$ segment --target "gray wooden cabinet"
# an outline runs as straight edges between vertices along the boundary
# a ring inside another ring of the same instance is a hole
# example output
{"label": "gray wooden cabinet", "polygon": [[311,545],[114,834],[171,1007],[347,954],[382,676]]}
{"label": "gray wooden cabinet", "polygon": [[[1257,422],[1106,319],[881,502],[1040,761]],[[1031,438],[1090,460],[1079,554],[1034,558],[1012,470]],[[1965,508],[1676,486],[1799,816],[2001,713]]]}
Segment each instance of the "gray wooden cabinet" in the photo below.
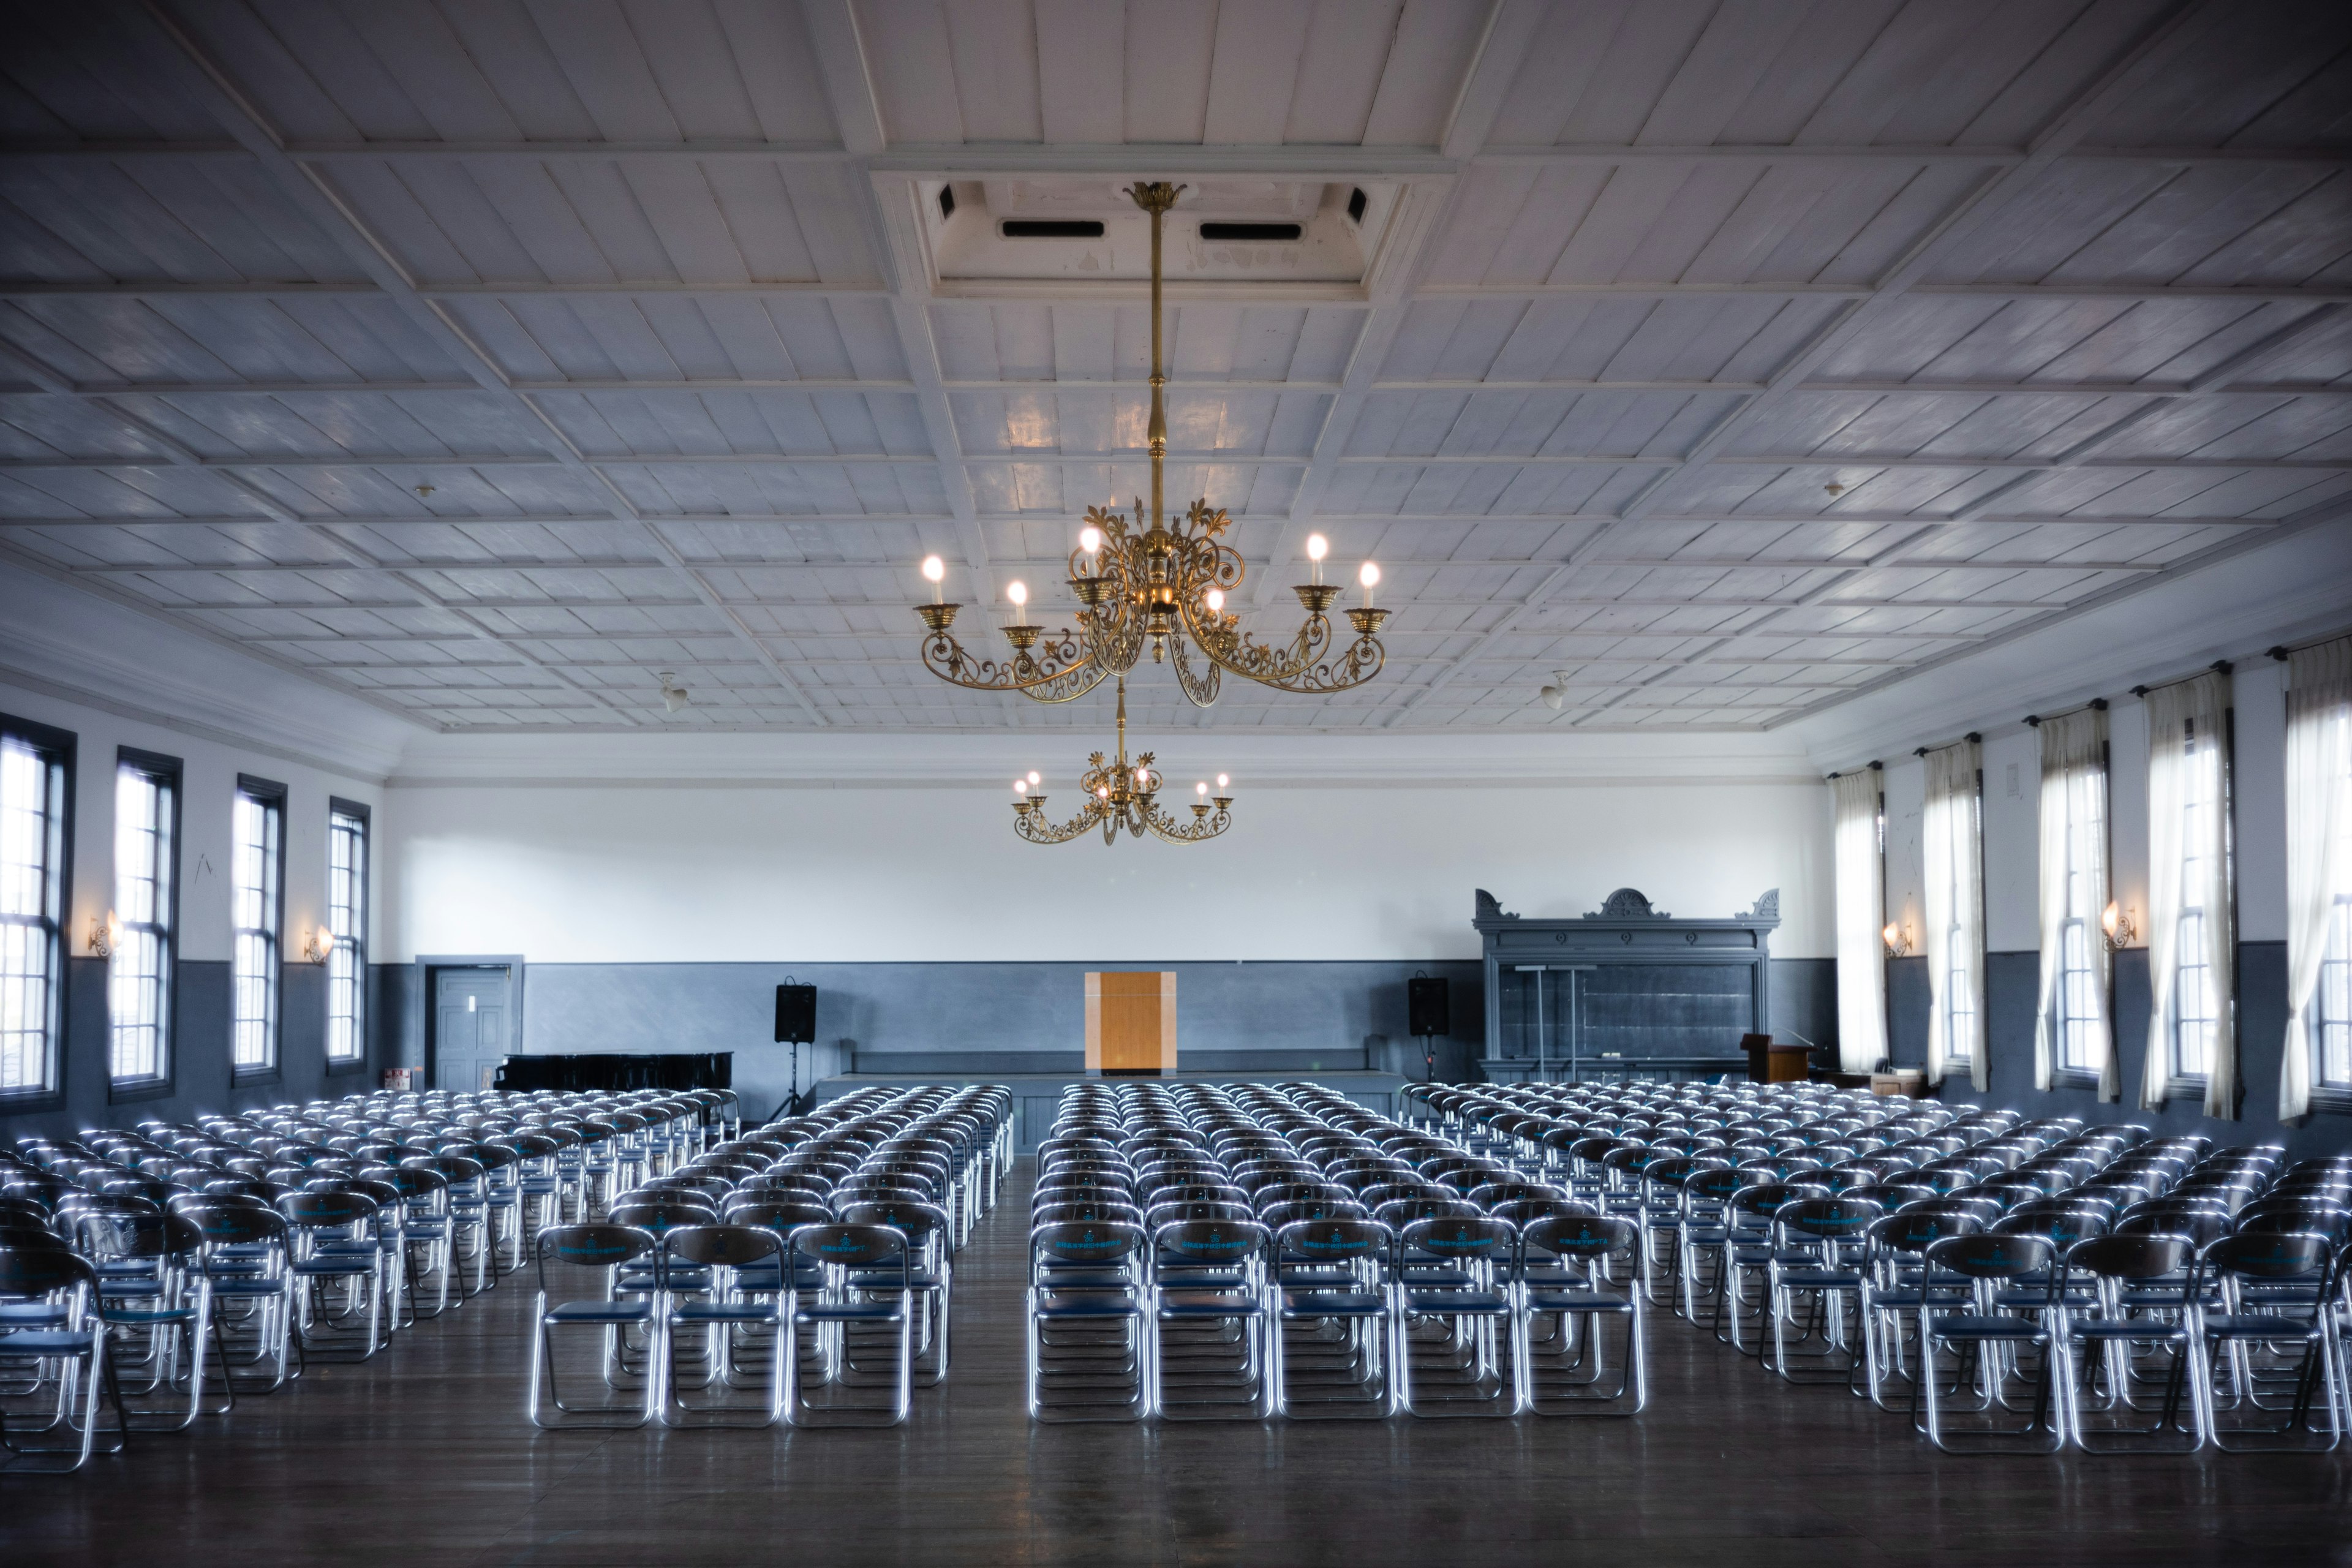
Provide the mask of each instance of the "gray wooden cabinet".
{"label": "gray wooden cabinet", "polygon": [[1640,891],[1622,888],[1596,912],[1570,919],[1528,919],[1504,910],[1489,892],[1478,889],[1473,924],[1482,936],[1486,1011],[1486,1073],[1490,1081],[1572,1080],[1640,1076],[1679,1079],[1747,1068],[1739,1037],[1769,1031],[1769,935],[1779,925],[1778,889],[1765,893],[1750,911],[1720,919],[1677,919],[1654,909]]}

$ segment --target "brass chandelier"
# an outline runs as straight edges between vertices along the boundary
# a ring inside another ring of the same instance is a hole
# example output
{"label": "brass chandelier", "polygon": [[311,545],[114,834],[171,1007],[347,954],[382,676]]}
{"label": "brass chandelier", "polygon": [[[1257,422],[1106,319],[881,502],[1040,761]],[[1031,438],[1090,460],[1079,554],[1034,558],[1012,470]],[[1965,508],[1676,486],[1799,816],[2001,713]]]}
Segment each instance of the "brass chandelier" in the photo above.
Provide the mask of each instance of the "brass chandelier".
{"label": "brass chandelier", "polygon": [[939,678],[972,689],[1015,692],[1042,702],[1067,702],[1132,669],[1147,643],[1156,662],[1171,661],[1184,696],[1202,708],[1215,702],[1224,672],[1282,690],[1318,695],[1352,689],[1374,679],[1385,660],[1378,633],[1390,612],[1372,604],[1380,568],[1368,560],[1358,574],[1364,603],[1343,611],[1355,632],[1353,642],[1336,644],[1329,615],[1342,589],[1322,580],[1326,541],[1310,537],[1311,580],[1292,588],[1307,616],[1286,646],[1265,645],[1240,629],[1238,615],[1224,607],[1246,573],[1241,555],[1222,541],[1232,521],[1225,510],[1197,498],[1181,520],[1163,519],[1163,468],[1167,446],[1161,318],[1163,218],[1183,186],[1139,181],[1126,193],[1150,216],[1151,401],[1147,430],[1152,493],[1148,518],[1140,497],[1130,513],[1089,506],[1066,579],[1078,604],[1076,625],[1049,633],[1027,619],[1025,585],[1009,584],[1014,619],[1002,628],[1011,648],[999,659],[965,650],[950,628],[961,605],[943,599],[945,563],[935,554],[921,563],[935,599],[915,606],[925,628],[921,661]]}
{"label": "brass chandelier", "polygon": [[1197,784],[1191,822],[1186,824],[1161,808],[1157,799],[1162,782],[1150,752],[1141,753],[1130,763],[1126,748],[1125,675],[1118,676],[1117,742],[1115,757],[1092,752],[1080,784],[1085,797],[1077,816],[1057,825],[1047,818],[1037,773],[1013,782],[1016,833],[1033,844],[1066,843],[1098,826],[1106,845],[1115,843],[1121,830],[1138,839],[1147,832],[1170,843],[1199,843],[1222,835],[1231,824],[1227,774],[1217,775],[1218,795],[1211,796],[1206,781]]}

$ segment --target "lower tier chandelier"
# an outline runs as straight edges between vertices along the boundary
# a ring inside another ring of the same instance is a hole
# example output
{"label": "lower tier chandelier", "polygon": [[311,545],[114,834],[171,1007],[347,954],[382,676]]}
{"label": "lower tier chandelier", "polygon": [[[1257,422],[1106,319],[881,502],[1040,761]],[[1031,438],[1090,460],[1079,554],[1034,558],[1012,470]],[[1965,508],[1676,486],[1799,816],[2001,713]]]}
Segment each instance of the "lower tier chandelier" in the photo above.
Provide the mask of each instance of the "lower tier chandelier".
{"label": "lower tier chandelier", "polygon": [[1039,775],[1034,772],[1013,782],[1016,833],[1033,844],[1067,843],[1098,826],[1106,845],[1115,843],[1121,830],[1139,839],[1147,832],[1169,843],[1200,843],[1222,835],[1231,826],[1228,774],[1217,775],[1218,795],[1212,796],[1206,781],[1196,784],[1191,823],[1184,823],[1161,808],[1157,802],[1162,781],[1150,752],[1129,761],[1126,743],[1125,677],[1118,676],[1117,746],[1113,758],[1092,752],[1080,784],[1085,799],[1077,815],[1059,825],[1047,819]]}
{"label": "lower tier chandelier", "polygon": [[1050,632],[1028,619],[1026,584],[1007,584],[1013,619],[1002,628],[1010,647],[1000,659],[966,650],[951,629],[962,605],[944,600],[945,562],[935,554],[921,563],[933,601],[914,606],[924,628],[920,659],[934,675],[957,686],[1061,704],[1083,696],[1109,678],[1118,681],[1118,747],[1115,761],[1095,752],[1083,782],[1088,797],[1077,818],[1056,826],[1044,816],[1042,795],[1016,801],[1016,830],[1032,843],[1065,843],[1099,824],[1108,843],[1121,827],[1179,843],[1203,842],[1229,826],[1229,795],[1210,796],[1202,784],[1191,824],[1181,824],[1157,807],[1159,779],[1148,752],[1130,767],[1125,754],[1125,680],[1148,644],[1154,663],[1170,662],[1186,699],[1203,708],[1215,703],[1224,672],[1287,692],[1327,694],[1362,686],[1380,673],[1386,657],[1378,635],[1390,611],[1373,604],[1381,572],[1370,560],[1360,566],[1362,605],[1342,610],[1356,637],[1343,645],[1334,638],[1330,615],[1343,589],[1322,579],[1328,543],[1318,533],[1307,540],[1311,580],[1292,588],[1307,616],[1287,645],[1268,645],[1245,633],[1226,603],[1246,575],[1243,557],[1222,540],[1232,523],[1227,512],[1197,498],[1180,521],[1164,517],[1164,467],[1167,447],[1162,318],[1162,222],[1183,187],[1162,182],[1137,182],[1126,193],[1150,218],[1151,375],[1148,440],[1151,501],[1137,498],[1131,513],[1090,506],[1068,563],[1068,584],[1077,603],[1076,626]]}

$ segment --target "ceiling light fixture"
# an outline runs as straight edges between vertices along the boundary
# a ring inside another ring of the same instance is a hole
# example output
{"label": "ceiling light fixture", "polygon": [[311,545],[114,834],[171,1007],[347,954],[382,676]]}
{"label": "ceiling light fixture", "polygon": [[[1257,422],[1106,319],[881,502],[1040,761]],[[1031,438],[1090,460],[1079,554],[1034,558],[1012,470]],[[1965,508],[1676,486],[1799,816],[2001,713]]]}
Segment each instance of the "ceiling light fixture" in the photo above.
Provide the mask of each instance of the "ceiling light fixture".
{"label": "ceiling light fixture", "polygon": [[1016,834],[1032,844],[1065,844],[1098,826],[1106,845],[1115,843],[1121,830],[1138,839],[1147,832],[1170,843],[1200,843],[1222,835],[1231,825],[1229,775],[1218,773],[1213,797],[1205,780],[1197,784],[1188,825],[1157,805],[1162,781],[1152,752],[1141,753],[1131,763],[1127,754],[1124,674],[1118,676],[1117,743],[1115,755],[1108,759],[1099,752],[1091,754],[1080,782],[1084,803],[1076,816],[1058,825],[1046,818],[1040,774],[1034,770],[1013,783]]}
{"label": "ceiling light fixture", "polygon": [[1565,689],[1569,679],[1565,672],[1554,671],[1551,683],[1541,688],[1539,693],[1540,699],[1548,708],[1554,711],[1562,710],[1564,704]]}
{"label": "ceiling light fixture", "polygon": [[666,670],[659,672],[660,691],[667,711],[675,714],[690,705],[689,689],[677,683],[675,672]]}
{"label": "ceiling light fixture", "polygon": [[[1359,575],[1364,603],[1343,610],[1357,635],[1344,648],[1335,645],[1328,616],[1343,589],[1322,580],[1328,543],[1320,533],[1309,537],[1310,581],[1293,586],[1307,618],[1287,646],[1264,645],[1240,628],[1239,616],[1224,607],[1246,573],[1241,555],[1221,541],[1232,522],[1227,512],[1196,498],[1181,520],[1163,519],[1164,468],[1167,444],[1162,342],[1162,227],[1182,186],[1140,181],[1127,191],[1151,221],[1151,401],[1147,434],[1152,490],[1148,515],[1139,497],[1131,513],[1090,506],[1069,564],[1069,584],[1078,602],[1077,626],[1048,633],[1025,617],[1025,588],[1008,586],[1015,618],[1003,628],[1012,650],[1003,660],[980,658],[963,648],[950,629],[961,605],[943,600],[944,562],[932,555],[921,566],[934,590],[932,602],[914,606],[925,627],[921,660],[939,678],[976,690],[1015,690],[1042,702],[1066,702],[1131,669],[1148,643],[1155,663],[1171,659],[1186,698],[1203,708],[1216,701],[1223,671],[1293,693],[1328,693],[1361,686],[1379,674],[1385,657],[1377,634],[1390,613],[1371,603],[1380,570],[1368,561]],[[1202,661],[1196,668],[1187,648],[1197,650]]]}

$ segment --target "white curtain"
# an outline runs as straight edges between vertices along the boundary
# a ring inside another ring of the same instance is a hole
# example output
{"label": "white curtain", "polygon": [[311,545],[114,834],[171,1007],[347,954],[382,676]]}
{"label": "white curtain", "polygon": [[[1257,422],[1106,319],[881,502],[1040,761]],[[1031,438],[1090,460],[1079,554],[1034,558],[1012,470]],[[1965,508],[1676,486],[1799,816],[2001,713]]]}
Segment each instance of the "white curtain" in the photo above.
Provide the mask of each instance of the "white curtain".
{"label": "white curtain", "polygon": [[[2063,930],[2070,914],[2097,922],[2109,899],[2106,844],[2106,712],[2086,708],[2042,721],[2039,729],[2042,776],[2040,797],[2040,989],[2035,1030],[2035,1085],[2042,1091],[2053,1089],[2059,1064],[2058,1013],[2063,973]],[[2119,1094],[2119,1076],[2107,1008],[2112,959],[2095,922],[2084,934],[2094,976],[2090,1001],[2098,1013],[2089,1025],[2088,1056],[2098,1075],[2100,1100],[2113,1101]],[[2082,849],[2081,864],[2074,864],[2072,849]]]}
{"label": "white curtain", "polygon": [[2352,880],[2352,866],[2341,865],[2352,830],[2352,777],[2347,777],[2347,757],[2352,755],[2352,637],[2341,637],[2290,656],[2286,700],[2287,934],[2289,1016],[2285,1032],[2280,1089],[2280,1116],[2284,1120],[2304,1117],[2310,1110],[2313,1012],[2336,890]]}
{"label": "white curtain", "polygon": [[1879,841],[1880,776],[1876,769],[1863,769],[1832,780],[1836,812],[1833,835],[1840,1066],[1847,1072],[1868,1072],[1885,1056],[1882,852]]}
{"label": "white curtain", "polygon": [[1989,1088],[1989,1067],[1984,1036],[1984,965],[1979,742],[1967,741],[1927,752],[1926,797],[1923,823],[1925,941],[1931,994],[1927,1073],[1930,1082],[1939,1082],[1948,1061],[1967,1060],[1973,1087],[1981,1092]]}
{"label": "white curtain", "polygon": [[[2224,675],[2210,672],[2148,692],[2149,914],[2147,938],[2153,997],[2138,1102],[2145,1109],[2162,1106],[2172,1065],[2172,1041],[2179,994],[2181,912],[2191,906],[2201,908],[2202,954],[2219,1027],[2208,1067],[2203,1110],[2207,1116],[2233,1118],[2236,1090],[2236,1042],[2232,1015],[2234,952],[2227,837],[2227,752],[2222,742],[2230,691]],[[2209,780],[2214,809],[2198,811],[2190,832],[2189,805]],[[2186,886],[2187,865],[2195,861],[2198,886]]]}

